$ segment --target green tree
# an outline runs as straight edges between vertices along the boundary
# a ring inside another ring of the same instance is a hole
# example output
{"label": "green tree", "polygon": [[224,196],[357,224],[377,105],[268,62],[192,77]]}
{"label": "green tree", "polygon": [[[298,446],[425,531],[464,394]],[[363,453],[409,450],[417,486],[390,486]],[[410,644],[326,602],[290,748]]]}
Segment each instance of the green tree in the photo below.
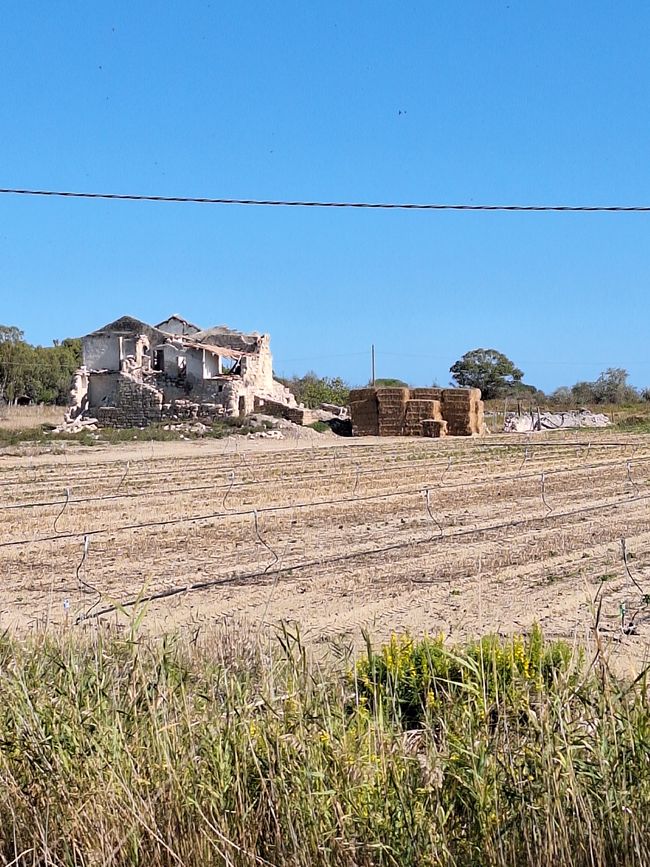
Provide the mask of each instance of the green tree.
{"label": "green tree", "polygon": [[292,392],[299,403],[311,408],[316,407],[323,403],[329,403],[345,407],[349,402],[349,394],[350,386],[339,377],[319,377],[315,372],[311,371],[301,377],[296,377],[286,380],[281,380]]}
{"label": "green tree", "polygon": [[375,380],[375,387],[379,388],[396,387],[408,387],[408,383],[396,378],[380,378]]}
{"label": "green tree", "polygon": [[608,368],[602,372],[596,381],[593,385],[595,403],[607,403],[620,404],[638,401],[639,397],[638,392],[628,384],[628,372],[622,368]]}
{"label": "green tree", "polygon": [[497,350],[479,348],[466,353],[459,360],[454,363],[450,369],[454,382],[461,387],[479,388],[484,399],[489,399],[513,393],[513,388],[520,384],[524,374],[507,356]]}
{"label": "green tree", "polygon": [[601,373],[596,381],[581,381],[574,384],[570,390],[572,401],[577,405],[600,404],[621,404],[637,402],[641,396],[637,390],[628,384],[628,372],[622,368],[608,368]]}
{"label": "green tree", "polygon": [[23,331],[13,326],[0,326],[0,401],[12,402],[23,396],[36,403],[54,403],[63,405],[67,403],[73,374],[81,362],[81,340],[68,338],[49,347],[33,346],[24,341]]}
{"label": "green tree", "polygon": [[0,401],[9,402],[15,400],[25,374],[25,367],[27,363],[27,345],[24,341],[24,333],[15,326],[0,325]]}

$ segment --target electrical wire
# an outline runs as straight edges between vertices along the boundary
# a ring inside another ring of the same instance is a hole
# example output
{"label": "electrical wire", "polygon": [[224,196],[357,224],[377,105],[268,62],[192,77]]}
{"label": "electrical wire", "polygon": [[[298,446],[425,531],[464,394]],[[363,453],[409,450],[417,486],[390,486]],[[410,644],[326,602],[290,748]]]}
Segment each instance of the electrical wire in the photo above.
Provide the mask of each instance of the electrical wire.
{"label": "electrical wire", "polygon": [[393,210],[460,211],[547,212],[600,212],[615,213],[624,212],[641,213],[650,212],[650,205],[582,205],[492,204],[442,203],[407,203],[297,200],[265,199],[246,199],[228,198],[127,194],[12,188],[0,188],[0,194],[11,195],[151,202],[283,207]]}

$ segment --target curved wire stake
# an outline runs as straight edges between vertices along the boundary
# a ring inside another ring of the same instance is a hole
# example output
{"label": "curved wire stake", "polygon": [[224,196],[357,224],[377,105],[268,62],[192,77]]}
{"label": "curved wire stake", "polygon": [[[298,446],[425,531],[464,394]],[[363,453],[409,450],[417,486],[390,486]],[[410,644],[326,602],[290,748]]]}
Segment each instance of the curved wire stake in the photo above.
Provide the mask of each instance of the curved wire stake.
{"label": "curved wire stake", "polygon": [[357,462],[355,465],[356,470],[355,481],[353,491],[354,496],[357,492],[360,479],[360,470],[361,472],[360,464]]}
{"label": "curved wire stake", "polygon": [[627,472],[627,480],[631,485],[634,491],[635,495],[639,495],[639,490],[638,486],[634,480],[633,480],[631,472],[632,468],[632,464],[629,459],[626,464]]}
{"label": "curved wire stake", "polygon": [[227,511],[226,501],[231,492],[235,482],[235,470],[231,469],[229,473],[229,478],[230,484],[224,495],[222,506],[222,511]]}
{"label": "curved wire stake", "polygon": [[82,557],[76,568],[76,572],[75,576],[80,585],[83,585],[83,582],[80,576],[80,572],[84,564],[88,554],[89,546],[90,541],[88,536],[84,534],[83,540],[82,553]]}
{"label": "curved wire stake", "polygon": [[259,542],[271,553],[274,558],[272,562],[267,565],[263,571],[264,574],[279,561],[279,557],[275,551],[262,537],[259,531],[258,516],[258,512],[254,508],[253,512],[255,533]]}
{"label": "curved wire stake", "polygon": [[522,469],[523,471],[524,466],[527,462],[528,461],[529,453],[528,445],[526,445],[523,459],[520,466],[518,471],[518,475],[521,475]]}
{"label": "curved wire stake", "polygon": [[446,467],[441,476],[440,480],[440,484],[443,484],[445,476],[446,476],[450,469],[452,464],[452,458],[450,454],[448,457],[448,462]]}
{"label": "curved wire stake", "polygon": [[81,592],[90,593],[94,593],[98,596],[93,604],[84,612],[76,618],[75,623],[77,624],[89,617],[92,611],[99,605],[103,598],[101,592],[94,586],[81,577],[81,571],[84,565],[88,555],[90,542],[89,536],[85,535],[83,538],[83,544],[82,557],[76,568],[75,578],[79,585]]}
{"label": "curved wire stake", "polygon": [[[258,630],[258,639],[265,623],[269,608],[280,578],[281,570],[277,569],[265,605],[262,615],[261,614]],[[283,551],[282,556],[279,560],[279,566],[282,567],[290,542],[287,540]]]}
{"label": "curved wire stake", "polygon": [[547,510],[547,514],[549,514],[553,511],[553,507],[549,506],[545,496],[545,474],[546,473],[542,472],[540,481],[541,491],[541,498],[543,503]]}
{"label": "curved wire stake", "polygon": [[239,460],[243,467],[247,469],[251,476],[253,481],[257,483],[258,479],[243,453],[238,450],[237,452]]}
{"label": "curved wire stake", "polygon": [[622,557],[627,575],[636,588],[645,600],[646,595],[643,589],[633,575],[629,567],[626,542],[626,538],[622,538],[621,543]]}
{"label": "curved wire stake", "polygon": [[119,491],[122,485],[126,479],[129,473],[130,465],[130,460],[127,460],[124,473],[119,482],[116,488],[116,491]]}
{"label": "curved wire stake", "polygon": [[69,503],[70,499],[70,488],[66,486],[65,493],[66,499],[60,511],[57,515],[54,520],[53,526],[53,530],[57,533],[57,524],[59,520],[62,516],[66,509]]}
{"label": "curved wire stake", "polygon": [[425,503],[427,512],[429,517],[433,523],[437,526],[440,536],[444,535],[443,534],[443,529],[441,524],[435,517],[433,513],[431,508],[430,497],[430,490],[428,487],[422,490],[425,497]]}

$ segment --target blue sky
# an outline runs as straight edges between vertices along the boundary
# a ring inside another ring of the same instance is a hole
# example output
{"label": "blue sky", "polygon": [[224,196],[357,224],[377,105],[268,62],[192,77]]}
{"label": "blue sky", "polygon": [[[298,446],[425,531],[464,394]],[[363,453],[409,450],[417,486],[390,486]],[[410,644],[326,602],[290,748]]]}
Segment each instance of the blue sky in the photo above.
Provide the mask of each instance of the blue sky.
{"label": "blue sky", "polygon": [[[650,7],[646,2],[548,1],[360,2],[91,2],[6,0],[0,12],[0,186],[197,196],[434,202],[611,204],[650,203]],[[625,366],[635,385],[650,384],[647,349],[650,215],[367,212],[51,200],[0,196],[0,323],[20,325],[33,343],[83,334],[126,312],[154,323],[174,311],[198,322],[271,332],[277,371],[288,374],[314,370],[360,384],[368,379],[371,342],[377,345],[377,373],[419,384],[449,381],[448,367],[467,350],[480,346],[503,350],[526,372],[525,381],[546,388],[596,377],[605,366]]]}

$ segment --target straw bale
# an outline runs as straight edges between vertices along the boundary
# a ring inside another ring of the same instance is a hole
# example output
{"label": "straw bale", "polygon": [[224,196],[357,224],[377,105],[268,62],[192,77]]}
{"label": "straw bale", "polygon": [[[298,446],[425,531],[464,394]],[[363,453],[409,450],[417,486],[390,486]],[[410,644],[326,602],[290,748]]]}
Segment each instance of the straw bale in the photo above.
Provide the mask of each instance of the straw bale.
{"label": "straw bale", "polygon": [[463,412],[448,412],[444,413],[442,417],[447,421],[463,422],[467,422],[469,424],[470,420],[474,414],[474,413],[467,411]]}
{"label": "straw bale", "polygon": [[380,422],[386,421],[401,425],[404,417],[406,402],[398,396],[391,396],[387,399],[378,401],[378,409]]}
{"label": "straw bale", "polygon": [[378,409],[376,403],[370,400],[365,400],[363,401],[355,401],[350,403],[350,410],[351,414],[360,414],[377,417],[378,413]]}
{"label": "straw bale", "polygon": [[437,401],[426,399],[414,399],[412,398],[406,402],[406,408],[407,412],[412,411],[420,411],[426,409],[431,409]]}
{"label": "straw bale", "polygon": [[410,389],[410,396],[411,400],[415,399],[417,400],[421,399],[426,400],[435,400],[440,401],[442,397],[442,389],[433,387],[421,387],[417,388]]}
{"label": "straw bale", "polygon": [[393,399],[383,402],[378,402],[378,409],[380,414],[388,412],[388,413],[395,412],[404,412],[406,402],[398,399]]}
{"label": "straw bale", "polygon": [[407,422],[411,417],[435,419],[440,412],[440,401],[427,399],[412,399],[406,402],[405,411],[405,415]]}
{"label": "straw bale", "polygon": [[472,427],[470,421],[460,422],[445,420],[447,423],[450,435],[471,435],[472,431]]}
{"label": "straw bale", "polygon": [[349,393],[349,398],[350,402],[364,401],[370,399],[374,399],[376,394],[376,389],[369,387],[365,388],[351,389]]}
{"label": "straw bale", "polygon": [[368,417],[372,417],[377,418],[378,416],[377,408],[375,407],[366,405],[365,403],[358,402],[352,405],[351,410],[356,415],[362,415]]}
{"label": "straw bale", "polygon": [[350,402],[350,412],[353,430],[353,435],[358,436],[378,435],[378,418],[377,405],[373,398]]}
{"label": "straw bale", "polygon": [[463,405],[470,405],[472,402],[472,397],[470,394],[469,390],[463,390],[460,389],[456,390],[443,390],[442,399],[443,404],[452,405],[458,404]]}
{"label": "straw bale", "polygon": [[436,438],[448,436],[448,426],[446,420],[428,419],[422,421],[423,436]]}
{"label": "straw bale", "polygon": [[376,394],[378,402],[383,403],[394,399],[398,399],[405,403],[409,397],[409,388],[390,388],[383,388],[377,389]]}
{"label": "straw bale", "polygon": [[484,433],[485,426],[484,413],[484,405],[482,401],[478,401],[475,406],[471,416],[472,433],[480,435]]}
{"label": "straw bale", "polygon": [[390,396],[386,398],[377,401],[380,410],[385,407],[397,406],[398,407],[403,407],[407,401],[398,396]]}

